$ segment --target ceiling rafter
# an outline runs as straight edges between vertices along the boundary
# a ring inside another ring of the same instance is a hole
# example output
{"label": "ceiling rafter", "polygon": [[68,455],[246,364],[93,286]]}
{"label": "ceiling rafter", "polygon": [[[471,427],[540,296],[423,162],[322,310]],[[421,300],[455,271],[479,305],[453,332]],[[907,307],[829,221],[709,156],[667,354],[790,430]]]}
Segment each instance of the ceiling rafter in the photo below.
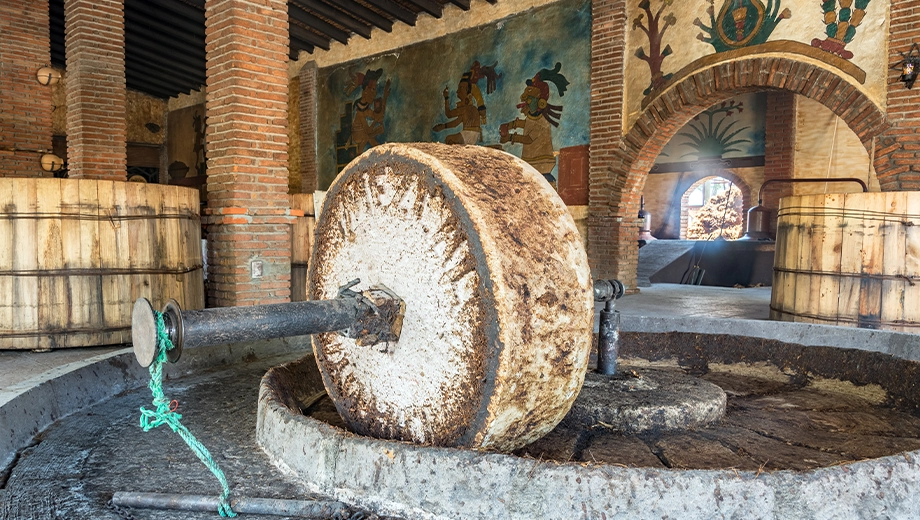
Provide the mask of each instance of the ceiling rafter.
{"label": "ceiling rafter", "polygon": [[[205,0],[125,0],[125,74],[128,87],[156,97],[167,98],[201,88],[206,78],[205,25]],[[442,18],[444,7],[451,4],[464,10],[470,10],[471,0],[287,0],[289,13],[290,59],[297,59],[301,51],[312,53],[317,49],[329,50],[332,40],[347,45],[354,34],[370,40],[375,28],[390,33],[397,21],[414,27],[419,16],[424,14],[437,18]],[[49,0],[52,65],[66,67],[64,0]],[[493,4],[498,0],[486,0]]]}

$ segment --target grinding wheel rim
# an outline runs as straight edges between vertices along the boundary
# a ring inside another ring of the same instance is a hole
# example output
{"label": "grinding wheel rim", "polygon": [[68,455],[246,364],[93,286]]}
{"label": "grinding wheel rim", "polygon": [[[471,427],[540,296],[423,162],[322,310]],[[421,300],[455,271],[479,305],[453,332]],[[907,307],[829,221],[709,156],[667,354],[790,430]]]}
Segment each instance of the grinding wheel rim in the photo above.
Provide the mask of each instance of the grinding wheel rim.
{"label": "grinding wheel rim", "polygon": [[[327,390],[350,429],[360,434],[427,444],[511,450],[541,437],[565,416],[583,381],[590,349],[593,303],[587,260],[572,218],[553,190],[537,171],[513,155],[481,147],[463,147],[429,144],[382,144],[359,157],[342,172],[328,192],[316,228],[310,275],[310,299],[333,298],[339,285],[352,278],[362,278],[361,290],[381,282],[407,301],[401,341],[384,354],[336,334],[314,335],[314,352]],[[538,254],[557,281],[536,280],[530,270],[539,270],[541,265],[516,266],[517,259],[533,256],[520,239],[550,244]],[[549,215],[552,227],[546,231],[533,224]],[[546,288],[561,285],[559,294]],[[374,234],[391,234],[381,239]]]}

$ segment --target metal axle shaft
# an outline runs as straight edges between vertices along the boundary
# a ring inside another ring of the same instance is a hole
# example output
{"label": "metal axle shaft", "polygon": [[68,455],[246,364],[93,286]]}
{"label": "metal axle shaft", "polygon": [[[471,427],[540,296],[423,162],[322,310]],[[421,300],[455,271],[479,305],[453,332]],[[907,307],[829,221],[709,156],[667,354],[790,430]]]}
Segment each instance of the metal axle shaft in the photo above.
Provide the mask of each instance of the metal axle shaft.
{"label": "metal axle shaft", "polygon": [[[367,346],[382,342],[398,340],[405,311],[405,303],[384,286],[375,286],[360,294],[349,289],[359,282],[355,281],[341,289],[338,297],[333,299],[240,307],[217,308],[198,310],[182,310],[175,300],[170,300],[162,311],[166,334],[174,347],[166,353],[170,362],[177,362],[184,349],[223,344],[297,336],[327,332],[342,331],[349,337],[357,339],[359,344]],[[135,302],[132,317],[132,338],[137,359],[142,366],[149,366],[156,357],[158,346],[156,315],[149,301],[143,297]]]}

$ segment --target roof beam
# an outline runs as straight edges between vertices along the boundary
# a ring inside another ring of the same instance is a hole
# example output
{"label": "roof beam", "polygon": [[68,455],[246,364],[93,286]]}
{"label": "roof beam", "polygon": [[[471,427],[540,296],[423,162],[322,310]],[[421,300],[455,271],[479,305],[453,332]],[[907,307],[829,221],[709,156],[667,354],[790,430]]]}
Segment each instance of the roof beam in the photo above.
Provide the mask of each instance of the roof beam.
{"label": "roof beam", "polygon": [[325,39],[319,35],[315,34],[292,20],[289,24],[289,31],[291,39],[295,37],[301,41],[308,43],[314,47],[318,47],[324,50],[330,50],[329,39]]}
{"label": "roof beam", "polygon": [[313,29],[322,34],[338,41],[343,44],[347,44],[349,34],[345,31],[341,30],[310,13],[294,3],[288,3],[289,20],[292,24],[295,20]]}
{"label": "roof beam", "polygon": [[379,9],[401,21],[411,26],[415,26],[417,14],[390,0],[364,0],[369,4]]}
{"label": "roof beam", "polygon": [[383,30],[388,33],[392,31],[392,21],[370,9],[352,0],[334,0],[337,7],[342,10],[346,11]]}
{"label": "roof beam", "polygon": [[350,13],[338,10],[318,0],[290,0],[289,4],[314,12],[343,26],[366,39],[370,39],[372,29],[370,25],[351,15]]}
{"label": "roof beam", "polygon": [[470,8],[470,0],[449,0],[450,2],[465,11],[468,11]]}
{"label": "roof beam", "polygon": [[442,5],[437,3],[432,0],[409,0],[409,2],[419,7],[426,12],[435,18],[440,19],[442,15],[443,7]]}

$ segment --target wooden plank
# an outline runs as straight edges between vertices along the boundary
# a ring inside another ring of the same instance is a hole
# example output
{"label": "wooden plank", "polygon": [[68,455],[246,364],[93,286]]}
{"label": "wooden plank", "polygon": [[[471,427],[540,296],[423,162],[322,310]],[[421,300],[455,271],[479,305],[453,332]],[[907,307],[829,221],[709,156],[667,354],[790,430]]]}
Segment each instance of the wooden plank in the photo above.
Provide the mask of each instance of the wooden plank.
{"label": "wooden plank", "polygon": [[[162,196],[161,214],[170,217],[160,221],[157,230],[158,235],[157,242],[163,244],[165,258],[162,263],[169,265],[171,269],[183,270],[188,267],[186,260],[186,234],[182,232],[182,226],[180,220],[176,217],[179,213],[179,188],[174,186],[161,186]],[[183,276],[175,274],[168,274],[163,276],[163,292],[159,297],[164,304],[169,298],[174,298],[182,304],[186,302],[186,290]]]}
{"label": "wooden plank", "polygon": [[[823,200],[824,214],[820,241],[815,244],[815,249],[820,255],[820,261],[815,267],[826,273],[840,273],[840,258],[842,246],[843,219],[841,213],[843,209],[844,194],[827,194]],[[820,277],[817,289],[819,297],[815,312],[820,316],[831,317],[837,316],[839,302],[840,276],[828,274]]]}
{"label": "wooden plank", "polygon": [[[99,181],[87,179],[77,180],[79,188],[80,211],[85,217],[80,223],[80,234],[81,260],[87,268],[97,270],[101,268],[100,247],[100,226],[112,227],[109,222],[101,220],[103,213],[99,203]],[[104,303],[102,291],[102,276],[97,274],[84,278],[84,287],[85,293],[82,300],[82,304],[86,305],[84,318],[91,327],[102,327],[104,323]]]}
{"label": "wooden plank", "polygon": [[[882,244],[884,261],[881,272],[887,276],[906,276],[904,260],[906,253],[906,238],[904,220],[910,208],[907,206],[908,196],[906,192],[884,193],[884,211],[891,216],[880,226],[880,239]],[[908,285],[906,279],[888,278],[881,281],[881,294],[879,314],[883,329],[903,331],[903,326],[894,324],[905,320],[905,290]]]}
{"label": "wooden plank", "polygon": [[916,327],[905,328],[905,331],[916,333],[920,332],[916,325],[920,325],[920,305],[916,302],[920,302],[920,191],[906,192],[906,207],[910,209],[904,220],[912,225],[904,225],[903,230],[905,237],[905,247],[903,273],[912,280],[904,288],[904,300],[906,319]]}
{"label": "wooden plank", "polygon": [[[64,327],[68,330],[93,326],[90,316],[90,308],[96,300],[91,294],[92,288],[91,277],[83,274],[79,274],[79,270],[92,269],[91,258],[83,259],[84,250],[82,233],[84,218],[84,209],[81,203],[81,184],[93,184],[88,180],[84,182],[78,179],[61,181],[60,210],[61,218],[60,222],[62,241],[63,268],[75,272],[62,278],[64,285],[63,289],[69,297],[69,303],[63,314],[66,320]],[[64,346],[69,346],[68,337],[63,337]]]}
{"label": "wooden plank", "polygon": [[[39,302],[38,294],[39,290],[38,279],[34,276],[13,276],[13,294],[12,303],[15,310],[12,323],[13,330],[19,332],[37,332],[40,327],[38,306]],[[12,271],[34,272],[39,268],[38,254],[38,229],[36,220],[20,218],[13,221],[13,254]],[[34,214],[38,212],[36,179],[20,179],[16,184],[16,190],[11,208],[13,213],[26,214]],[[40,348],[36,339],[28,348]]]}
{"label": "wooden plank", "polygon": [[13,268],[14,240],[14,235],[15,201],[18,196],[18,192],[15,185],[20,179],[6,178],[0,177],[0,209],[3,213],[0,217],[0,296],[0,348],[14,348],[13,339],[5,336],[13,330],[14,311],[13,292],[13,283],[14,277],[10,274]]}
{"label": "wooden plank", "polygon": [[[777,216],[777,228],[774,252],[774,269],[771,290],[771,307],[770,318],[774,320],[788,321],[789,317],[780,311],[784,310],[785,292],[785,285],[787,274],[780,270],[786,268],[786,253],[788,245],[788,236],[787,227],[785,223],[785,217],[779,217],[780,213],[778,211]],[[782,207],[782,200],[779,205]]]}
{"label": "wooden plank", "polygon": [[[844,194],[844,213],[843,224],[841,230],[841,249],[840,270],[842,275],[859,275],[862,271],[862,251],[864,228],[859,212],[862,208],[862,201],[853,198],[856,194]],[[841,276],[837,315],[842,318],[855,319],[859,312],[859,301],[860,283],[858,278],[851,276]],[[855,326],[855,323],[838,322],[838,325]]]}
{"label": "wooden plank", "polygon": [[[818,323],[822,321],[808,316],[814,314],[811,299],[813,294],[812,289],[812,280],[816,277],[808,272],[813,270],[812,265],[812,249],[814,245],[814,235],[813,218],[811,214],[817,206],[817,196],[813,195],[797,196],[799,209],[795,210],[796,215],[793,220],[798,231],[797,236],[798,240],[795,245],[794,268],[797,272],[795,283],[795,309],[798,314],[795,321],[809,323]],[[810,214],[802,214],[806,211]]]}
{"label": "wooden plank", "polygon": [[862,220],[864,229],[861,252],[862,266],[862,274],[869,275],[860,279],[859,308],[858,314],[859,328],[879,328],[881,317],[882,280],[875,275],[884,275],[884,247],[883,238],[885,219],[879,215],[886,212],[885,193],[857,193],[850,196],[854,201],[860,201],[863,209],[867,212]]}

